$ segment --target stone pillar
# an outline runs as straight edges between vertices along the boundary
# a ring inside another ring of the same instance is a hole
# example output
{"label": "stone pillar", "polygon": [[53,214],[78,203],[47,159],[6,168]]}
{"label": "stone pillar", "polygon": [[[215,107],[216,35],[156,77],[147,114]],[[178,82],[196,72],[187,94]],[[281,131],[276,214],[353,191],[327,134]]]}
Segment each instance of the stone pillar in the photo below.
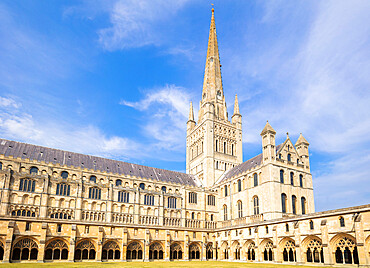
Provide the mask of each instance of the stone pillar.
{"label": "stone pillar", "polygon": [[98,230],[98,238],[97,245],[96,256],[95,260],[97,261],[101,261],[102,255],[102,250],[104,234],[104,228],[100,226]]}
{"label": "stone pillar", "polygon": [[0,175],[1,180],[4,182],[3,186],[4,186],[3,190],[3,194],[1,202],[1,215],[8,215],[12,212],[8,212],[9,202],[10,202],[9,189],[10,188],[9,185],[11,174],[10,170],[5,170],[7,171],[0,171],[1,172]]}
{"label": "stone pillar", "polygon": [[79,183],[77,187],[77,192],[76,197],[77,195],[76,201],[75,218],[75,220],[81,220],[82,214],[83,205],[82,207],[83,202],[82,193],[82,189],[83,185]]}
{"label": "stone pillar", "polygon": [[327,264],[331,264],[333,263],[331,251],[329,243],[328,229],[326,223],[328,222],[325,220],[321,220],[321,225],[320,223],[321,231],[321,237],[323,250],[324,256],[324,263]]}
{"label": "stone pillar", "polygon": [[141,196],[140,191],[136,191],[135,193],[135,197],[134,212],[133,210],[134,216],[134,222],[135,224],[139,224],[139,218],[140,210],[139,212],[140,206],[141,205],[135,205],[137,204],[141,204],[141,199],[140,201]]}
{"label": "stone pillar", "polygon": [[282,262],[282,258],[278,251],[278,239],[277,230],[277,226],[274,226],[272,229],[273,235],[273,239],[272,237],[273,243],[273,258],[275,262],[280,263]]}
{"label": "stone pillar", "polygon": [[13,236],[14,231],[15,223],[14,221],[9,221],[8,226],[6,239],[4,247],[4,253],[3,262],[5,263],[9,263],[11,256],[11,251]]}
{"label": "stone pillar", "polygon": [[296,250],[296,262],[300,264],[304,263],[304,258],[302,258],[302,253],[303,249],[301,247],[301,238],[300,234],[299,225],[297,221],[294,225],[294,235]]}
{"label": "stone pillar", "polygon": [[49,197],[48,191],[49,185],[49,180],[47,176],[44,179],[43,189],[43,193],[41,195],[40,210],[40,214],[39,214],[41,218],[46,218],[47,216],[48,201]]}
{"label": "stone pillar", "polygon": [[184,233],[184,250],[183,254],[184,260],[189,260],[189,248],[188,250],[189,244],[189,238],[188,233],[186,230]]}
{"label": "stone pillar", "polygon": [[69,262],[73,262],[74,260],[74,256],[76,244],[77,237],[76,232],[77,234],[77,228],[75,224],[72,224],[71,229],[71,238],[70,243],[68,256],[68,260]]}
{"label": "stone pillar", "polygon": [[166,235],[164,247],[164,259],[165,261],[169,261],[170,259],[170,246],[171,240],[170,231],[167,230],[166,233]]}
{"label": "stone pillar", "polygon": [[[46,235],[48,227],[48,223],[42,223],[41,229],[40,232],[39,244],[38,253],[37,262],[44,262],[45,245],[46,239]],[[31,229],[33,229],[33,225],[31,225]]]}
{"label": "stone pillar", "polygon": [[150,241],[151,243],[150,238],[150,232],[147,228],[145,231],[144,248],[144,261],[149,261],[149,251]]}
{"label": "stone pillar", "polygon": [[357,250],[358,252],[359,263],[360,265],[364,265],[368,264],[367,261],[367,253],[365,249],[365,238],[363,225],[361,221],[361,215],[359,214],[357,214],[353,216],[354,220],[354,226]]}
{"label": "stone pillar", "polygon": [[128,240],[128,236],[127,229],[125,228],[123,228],[122,233],[122,250],[121,259],[122,261],[126,261],[126,256]]}
{"label": "stone pillar", "polygon": [[217,246],[217,242],[214,242],[213,249],[213,260],[217,260],[216,256]]}
{"label": "stone pillar", "polygon": [[207,242],[206,237],[204,233],[202,233],[201,251],[200,260],[203,261],[207,260],[206,252],[206,248]]}

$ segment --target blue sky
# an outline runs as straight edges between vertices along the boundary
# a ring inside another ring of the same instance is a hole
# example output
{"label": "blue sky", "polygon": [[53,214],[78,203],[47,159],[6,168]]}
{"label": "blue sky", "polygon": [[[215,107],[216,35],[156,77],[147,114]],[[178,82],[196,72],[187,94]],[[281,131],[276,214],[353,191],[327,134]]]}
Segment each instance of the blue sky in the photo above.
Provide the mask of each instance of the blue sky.
{"label": "blue sky", "polygon": [[[0,1],[0,137],[157,167],[181,171],[185,171],[185,134],[189,102],[193,100],[197,111],[201,94],[211,10],[210,1],[181,0],[175,1],[148,0],[82,1]],[[303,1],[290,0],[258,1],[214,1],[224,89],[230,115],[232,114],[234,94],[238,94],[243,121],[243,148],[245,161],[261,152],[260,133],[267,119],[277,132],[277,143],[283,142],[288,131],[294,143],[301,131],[310,144],[311,168],[314,179],[316,211],[370,203],[370,74],[370,1],[353,0]]]}

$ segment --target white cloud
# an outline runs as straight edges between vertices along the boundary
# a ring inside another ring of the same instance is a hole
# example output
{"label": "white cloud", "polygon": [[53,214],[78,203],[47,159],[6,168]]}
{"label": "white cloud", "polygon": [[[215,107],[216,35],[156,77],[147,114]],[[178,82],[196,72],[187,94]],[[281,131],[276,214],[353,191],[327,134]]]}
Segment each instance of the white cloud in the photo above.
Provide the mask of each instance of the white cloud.
{"label": "white cloud", "polygon": [[154,45],[158,45],[162,43],[165,36],[161,34],[162,30],[169,26],[169,22],[180,8],[190,0],[167,1],[169,0],[119,0],[114,3],[109,10],[109,14],[111,26],[99,31],[99,41],[105,49],[112,50],[133,47],[139,47],[152,44]]}
{"label": "white cloud", "polygon": [[9,107],[16,108],[16,109],[20,107],[21,105],[17,103],[12,99],[11,98],[1,97],[0,95],[0,107]]}
{"label": "white cloud", "polygon": [[155,142],[154,146],[161,149],[165,148],[166,150],[177,151],[183,153],[185,149],[184,143],[186,135],[186,124],[189,108],[190,95],[188,94],[186,89],[172,85],[168,85],[162,88],[156,88],[148,91],[143,99],[137,102],[133,102],[121,101],[121,104],[134,108],[145,113],[145,120],[143,128],[143,131],[146,136],[152,137],[158,142]]}

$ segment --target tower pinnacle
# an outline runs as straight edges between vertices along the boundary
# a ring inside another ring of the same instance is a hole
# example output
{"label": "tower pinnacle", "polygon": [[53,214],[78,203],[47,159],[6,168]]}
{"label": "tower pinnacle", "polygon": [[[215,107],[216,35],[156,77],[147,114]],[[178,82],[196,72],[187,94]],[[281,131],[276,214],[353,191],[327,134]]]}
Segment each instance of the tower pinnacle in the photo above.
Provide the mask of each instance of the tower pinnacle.
{"label": "tower pinnacle", "polygon": [[189,117],[188,121],[189,120],[190,121],[194,121],[194,114],[192,102],[190,102]]}
{"label": "tower pinnacle", "polygon": [[234,116],[236,114],[240,114],[238,101],[237,94],[235,96],[234,111]]}

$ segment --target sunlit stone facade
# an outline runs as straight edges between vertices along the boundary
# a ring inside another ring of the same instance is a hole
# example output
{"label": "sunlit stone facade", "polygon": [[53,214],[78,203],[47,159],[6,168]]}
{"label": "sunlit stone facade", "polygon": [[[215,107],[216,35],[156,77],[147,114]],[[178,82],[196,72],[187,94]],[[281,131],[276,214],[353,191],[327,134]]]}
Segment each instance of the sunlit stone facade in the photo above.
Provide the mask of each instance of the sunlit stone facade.
{"label": "sunlit stone facade", "polygon": [[191,105],[187,127],[186,174],[17,142],[0,139],[0,259],[4,262],[106,261],[201,260],[220,260],[258,262],[317,263],[332,264],[343,263],[366,266],[370,264],[370,205],[315,213],[312,179],[309,157],[309,144],[302,134],[294,144],[289,137],[280,145],[275,144],[275,129],[267,122],[261,133],[261,154],[245,162],[242,158],[242,116],[239,111],[238,100],[235,96],[234,111],[230,121],[227,112],[222,83],[214,13],[212,9],[212,15],[203,89],[197,122]]}

